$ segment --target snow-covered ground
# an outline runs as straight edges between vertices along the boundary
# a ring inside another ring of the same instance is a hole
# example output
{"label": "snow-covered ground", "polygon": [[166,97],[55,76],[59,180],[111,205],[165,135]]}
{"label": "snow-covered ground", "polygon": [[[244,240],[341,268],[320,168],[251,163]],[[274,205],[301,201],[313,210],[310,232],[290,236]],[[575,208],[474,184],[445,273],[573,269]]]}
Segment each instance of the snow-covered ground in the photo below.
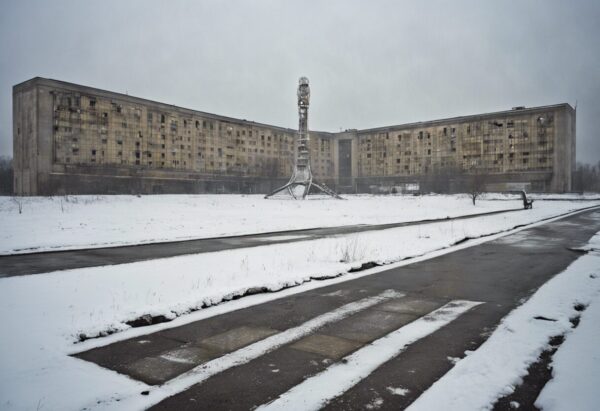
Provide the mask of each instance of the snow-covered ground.
{"label": "snow-covered ground", "polygon": [[[451,247],[459,240],[494,234],[590,205],[580,202],[554,201],[529,210],[462,220],[368,232],[331,238],[178,257],[128,264],[72,270],[29,276],[0,279],[0,320],[3,325],[0,342],[0,409],[73,409],[110,404],[116,406],[110,399],[132,397],[148,387],[144,384],[86,362],[71,358],[67,354],[165,328],[169,328],[234,309],[337,282],[372,274],[385,268],[377,268],[360,273],[348,274],[348,270],[367,261],[394,263],[408,257],[424,255],[426,259],[444,251],[468,246],[484,239]],[[145,314],[163,314],[172,318],[198,308],[226,300],[253,287],[264,287],[273,291],[297,284],[305,284],[276,294],[256,295],[197,311],[180,317],[171,322],[143,328],[130,329],[125,322]],[[81,333],[92,336],[108,330],[120,331],[112,335],[75,344]],[[310,282],[311,277],[331,277],[339,274],[343,276],[326,281]],[[295,208],[297,204],[287,202],[287,206]],[[332,203],[324,202],[326,209]]]}
{"label": "snow-covered ground", "polygon": [[[0,254],[23,253],[48,250],[69,249],[168,241],[309,228],[359,224],[379,224],[441,218],[523,207],[518,196],[488,194],[489,200],[480,200],[473,206],[469,197],[465,195],[387,196],[349,195],[346,202],[333,199],[298,201],[276,199],[265,200],[260,195],[183,195],[105,196],[30,197],[19,198],[0,197]],[[568,199],[586,198],[569,195]],[[19,201],[22,211],[19,215]]]}
{"label": "snow-covered ground", "polygon": [[600,299],[596,296],[582,316],[580,325],[567,338],[554,355],[552,363],[553,369],[553,378],[543,389],[536,402],[536,406],[546,411],[577,410],[597,410],[600,405],[600,395],[597,394],[600,381],[600,349],[597,348],[600,341]]}

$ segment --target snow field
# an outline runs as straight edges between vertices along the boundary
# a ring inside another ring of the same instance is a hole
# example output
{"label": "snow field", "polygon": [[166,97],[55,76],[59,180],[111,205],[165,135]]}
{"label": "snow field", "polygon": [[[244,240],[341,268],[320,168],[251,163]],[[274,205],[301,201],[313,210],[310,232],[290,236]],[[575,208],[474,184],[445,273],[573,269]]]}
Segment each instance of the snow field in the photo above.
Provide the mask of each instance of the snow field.
{"label": "snow field", "polygon": [[[22,253],[49,250],[84,248],[180,240],[298,229],[358,224],[384,224],[477,213],[523,207],[516,197],[501,196],[505,201],[478,201],[475,207],[466,195],[384,196],[357,195],[347,196],[347,201],[331,199],[299,201],[276,199],[265,200],[258,195],[149,195],[145,196],[88,196],[0,198],[0,254]],[[19,214],[17,201],[22,202],[23,214]]]}

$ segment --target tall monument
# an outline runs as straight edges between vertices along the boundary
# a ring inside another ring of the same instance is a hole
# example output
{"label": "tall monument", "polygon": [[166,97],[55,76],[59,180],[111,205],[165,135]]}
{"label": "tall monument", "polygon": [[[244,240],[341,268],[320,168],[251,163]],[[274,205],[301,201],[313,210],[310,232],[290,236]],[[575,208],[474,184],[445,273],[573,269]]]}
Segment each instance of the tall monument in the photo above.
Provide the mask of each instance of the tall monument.
{"label": "tall monument", "polygon": [[310,191],[311,187],[315,187],[322,192],[336,198],[341,199],[339,195],[324,185],[316,182],[313,178],[310,163],[310,154],[309,143],[310,139],[308,131],[308,111],[310,96],[310,91],[308,78],[300,77],[297,94],[298,100],[299,122],[299,129],[297,139],[294,168],[292,176],[287,184],[277,189],[264,197],[267,198],[283,191],[287,190],[294,199],[300,198],[300,193],[296,189],[302,186],[301,198],[305,199]]}

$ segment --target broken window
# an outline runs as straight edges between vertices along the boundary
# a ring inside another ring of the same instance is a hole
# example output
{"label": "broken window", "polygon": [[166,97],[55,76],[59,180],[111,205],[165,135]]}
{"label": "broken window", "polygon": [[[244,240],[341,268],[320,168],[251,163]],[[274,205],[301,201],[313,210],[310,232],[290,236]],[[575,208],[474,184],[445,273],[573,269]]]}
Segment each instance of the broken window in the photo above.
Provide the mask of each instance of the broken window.
{"label": "broken window", "polygon": [[161,114],[161,124],[164,124],[166,119],[165,120],[165,115],[163,114]]}
{"label": "broken window", "polygon": [[96,100],[94,99],[90,99],[89,101],[89,105],[91,108],[95,108],[96,102]]}

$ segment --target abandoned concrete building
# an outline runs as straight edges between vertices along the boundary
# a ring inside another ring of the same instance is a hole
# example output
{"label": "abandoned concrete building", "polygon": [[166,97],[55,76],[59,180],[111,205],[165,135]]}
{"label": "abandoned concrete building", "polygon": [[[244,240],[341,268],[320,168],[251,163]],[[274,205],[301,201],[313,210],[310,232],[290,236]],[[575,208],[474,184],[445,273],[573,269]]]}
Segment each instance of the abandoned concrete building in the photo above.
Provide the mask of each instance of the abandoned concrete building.
{"label": "abandoned concrete building", "polygon": [[[295,130],[207,113],[65,82],[36,77],[13,87],[14,191],[19,195],[178,193],[265,193],[288,180],[293,165]],[[438,177],[456,183],[474,174],[485,175],[488,189],[501,191],[525,189],[532,191],[563,192],[571,190],[571,175],[575,164],[576,112],[568,103],[530,108],[518,107],[505,111],[370,129],[333,132],[310,131],[311,161],[314,176],[340,192],[370,192],[419,187],[423,190]]]}

